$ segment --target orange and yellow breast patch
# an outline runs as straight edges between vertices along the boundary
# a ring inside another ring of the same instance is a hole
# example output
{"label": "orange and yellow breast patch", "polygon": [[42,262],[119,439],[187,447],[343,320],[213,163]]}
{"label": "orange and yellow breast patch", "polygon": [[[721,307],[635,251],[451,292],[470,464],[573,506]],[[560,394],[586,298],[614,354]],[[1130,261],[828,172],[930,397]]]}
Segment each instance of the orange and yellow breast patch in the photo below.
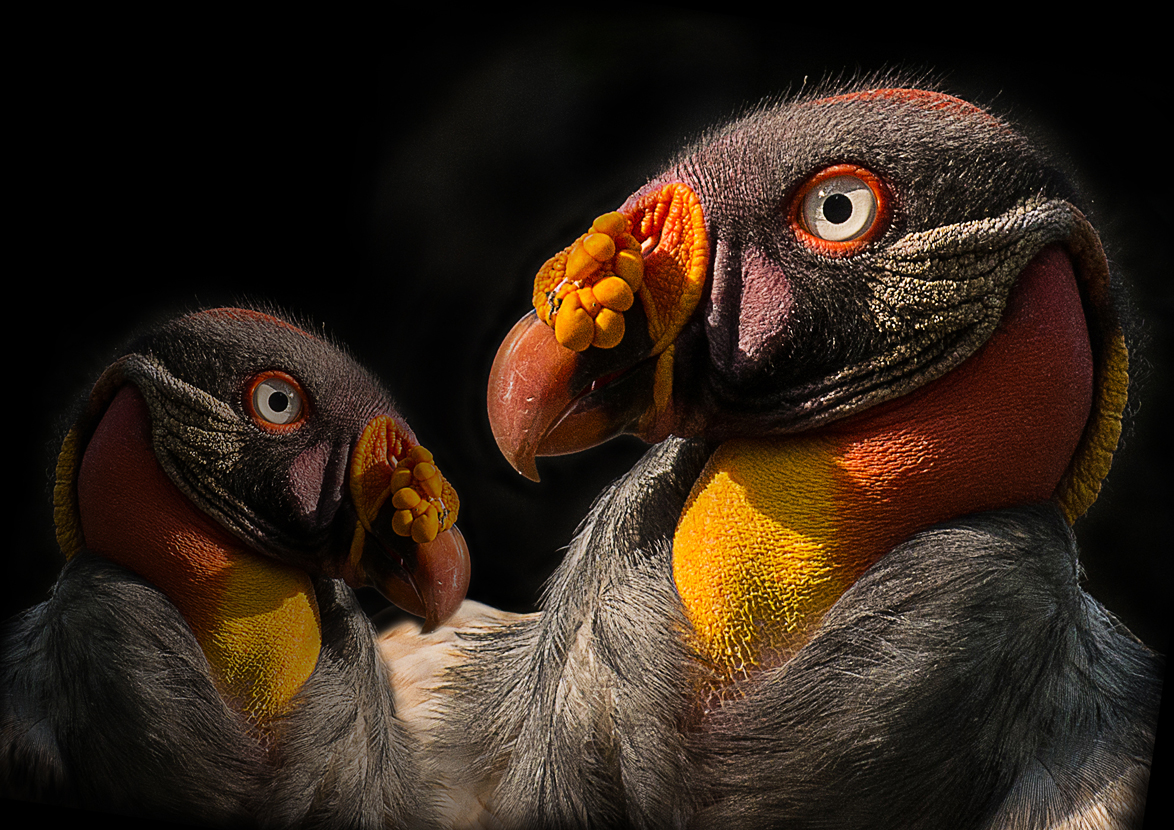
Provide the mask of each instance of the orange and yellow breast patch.
{"label": "orange and yellow breast patch", "polygon": [[695,633],[695,645],[716,668],[720,680],[733,680],[759,666],[782,663],[806,642],[826,612],[872,563],[912,534],[945,520],[981,511],[1053,500],[1066,507],[1065,479],[1093,409],[1093,368],[1089,336],[1069,257],[1061,248],[1047,248],[1025,269],[1009,299],[1002,324],[983,348],[954,370],[919,390],[814,432],[727,441],[716,450],[694,487],[676,528],[673,551],[674,580]]}

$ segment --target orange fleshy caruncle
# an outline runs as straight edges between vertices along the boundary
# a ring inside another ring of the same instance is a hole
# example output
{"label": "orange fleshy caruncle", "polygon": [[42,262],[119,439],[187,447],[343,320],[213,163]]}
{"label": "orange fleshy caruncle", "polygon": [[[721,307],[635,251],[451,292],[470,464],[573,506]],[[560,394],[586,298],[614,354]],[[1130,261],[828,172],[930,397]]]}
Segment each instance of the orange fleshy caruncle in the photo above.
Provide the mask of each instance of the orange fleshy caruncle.
{"label": "orange fleshy caruncle", "polygon": [[597,217],[590,230],[544,264],[535,278],[533,303],[539,317],[554,329],[557,342],[574,351],[583,351],[592,345],[611,349],[622,340],[625,328],[623,315],[639,295],[648,321],[648,330],[654,344],[650,354],[665,352],[699,302],[708,270],[708,242],[701,205],[695,193],[684,183],[671,183],[640,196],[620,210]]}
{"label": "orange fleshy caruncle", "polygon": [[432,453],[416,443],[413,435],[403,422],[391,416],[384,415],[373,419],[367,426],[356,445],[351,464],[350,487],[362,529],[369,532],[375,519],[389,498],[395,510],[392,527],[396,534],[419,543],[430,542],[455,523],[459,507],[457,495],[435,465]]}
{"label": "orange fleshy caruncle", "polygon": [[469,584],[470,564],[468,548],[455,524],[459,508],[457,494],[435,465],[431,452],[418,445],[403,420],[385,414],[370,421],[355,446],[350,468],[350,488],[357,515],[356,526],[342,576],[351,586],[371,585],[403,610],[424,618],[424,631],[431,631],[451,616],[463,600]]}
{"label": "orange fleshy caruncle", "polygon": [[619,343],[625,331],[623,313],[630,308],[643,281],[644,265],[639,242],[629,233],[627,220],[616,211],[597,217],[589,231],[544,264],[535,279],[533,303],[540,318],[554,329],[558,343],[578,353],[592,345],[610,349]]}

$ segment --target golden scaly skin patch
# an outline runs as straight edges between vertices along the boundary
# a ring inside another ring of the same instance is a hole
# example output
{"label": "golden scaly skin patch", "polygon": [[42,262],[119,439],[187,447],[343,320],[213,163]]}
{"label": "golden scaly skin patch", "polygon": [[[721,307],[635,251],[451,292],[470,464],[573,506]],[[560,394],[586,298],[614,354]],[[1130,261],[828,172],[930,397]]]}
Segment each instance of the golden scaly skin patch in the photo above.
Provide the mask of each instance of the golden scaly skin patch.
{"label": "golden scaly skin patch", "polygon": [[84,449],[80,432],[76,425],[67,433],[57,460],[54,493],[54,520],[56,539],[67,561],[84,547],[84,539],[79,522],[76,491],[76,475]]}
{"label": "golden scaly skin patch", "polygon": [[717,669],[719,684],[744,676],[753,666],[783,661],[802,645],[825,612],[879,555],[886,540],[848,534],[836,512],[837,452],[827,439],[782,437],[773,439],[735,440],[720,445],[692,489],[673,541],[673,578],[694,627],[696,645]]}
{"label": "golden scaly skin patch", "polygon": [[1081,446],[1058,489],[1057,499],[1068,523],[1073,525],[1096,500],[1104,480],[1107,476],[1121,435],[1123,414],[1128,398],[1128,350],[1123,336],[1118,330],[1107,333],[1095,394],[1093,414]]}
{"label": "golden scaly skin patch", "polygon": [[1068,246],[1081,264],[1081,282],[1092,312],[1089,317],[1090,328],[1102,341],[1095,371],[1093,409],[1088,427],[1071,464],[1057,490],[1057,499],[1069,524],[1073,524],[1094,503],[1107,476],[1121,435],[1123,414],[1128,401],[1129,377],[1129,351],[1113,306],[1108,265],[1099,237],[1083,216]]}
{"label": "golden scaly skin patch", "polygon": [[242,551],[232,557],[224,572],[225,585],[219,610],[207,618],[208,627],[196,630],[197,638],[228,698],[235,701],[242,711],[257,723],[264,724],[283,712],[317,666],[321,645],[320,619],[312,583],[305,571]]}

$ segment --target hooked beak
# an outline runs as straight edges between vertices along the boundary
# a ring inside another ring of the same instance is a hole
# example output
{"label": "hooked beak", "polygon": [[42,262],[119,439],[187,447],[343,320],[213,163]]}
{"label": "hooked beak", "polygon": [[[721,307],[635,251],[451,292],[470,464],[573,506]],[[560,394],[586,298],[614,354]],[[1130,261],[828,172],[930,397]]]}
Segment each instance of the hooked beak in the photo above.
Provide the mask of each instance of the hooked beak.
{"label": "hooked beak", "polygon": [[534,311],[515,325],[499,348],[490,373],[487,402],[491,428],[501,451],[512,466],[531,480],[539,480],[534,456],[566,454],[592,447],[622,433],[635,434],[652,443],[664,439],[673,427],[672,389],[674,341],[699,302],[708,273],[709,246],[699,199],[687,185],[673,181],[635,194],[618,211],[598,217],[589,231],[546,263],[536,276],[533,297]]}
{"label": "hooked beak", "polygon": [[465,540],[455,525],[459,504],[456,493],[436,468],[431,453],[416,443],[414,436],[401,419],[386,415],[371,420],[354,449],[350,470],[350,489],[358,517],[347,566],[347,581],[354,585],[370,585],[403,610],[424,618],[424,632],[434,630],[454,613],[466,595],[471,573],[469,553]]}
{"label": "hooked beak", "polygon": [[515,324],[499,348],[490,373],[487,401],[491,430],[502,454],[517,471],[535,482],[539,479],[534,457],[572,453],[595,446],[621,434],[641,434],[641,425],[648,422],[653,412],[652,377],[657,362],[649,357],[649,339],[629,326],[623,342],[616,349],[576,352],[557,343],[553,330],[532,312]]}
{"label": "hooked beak", "polygon": [[466,595],[470,578],[470,557],[464,537],[456,526],[440,534],[432,542],[418,543],[390,532],[390,522],[383,511],[372,530],[366,534],[359,563],[369,585],[374,587],[389,600],[407,612],[424,619],[423,631],[427,633],[435,629],[454,614]]}

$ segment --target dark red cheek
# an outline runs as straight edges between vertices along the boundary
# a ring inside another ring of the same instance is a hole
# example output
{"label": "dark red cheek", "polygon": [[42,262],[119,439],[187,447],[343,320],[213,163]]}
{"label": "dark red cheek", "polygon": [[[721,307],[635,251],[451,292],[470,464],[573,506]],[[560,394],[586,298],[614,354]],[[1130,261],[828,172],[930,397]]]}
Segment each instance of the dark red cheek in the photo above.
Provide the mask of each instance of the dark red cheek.
{"label": "dark red cheek", "polygon": [[[844,466],[862,487],[858,497],[880,500],[892,506],[897,539],[908,533],[907,516],[937,520],[968,513],[1046,500],[1051,497],[1073,457],[1090,414],[1094,369],[1088,331],[1068,252],[1058,245],[1046,248],[1026,267],[1010,296],[1002,323],[983,348],[953,371],[909,395],[883,404],[827,428],[828,434],[842,437],[853,450]],[[885,470],[904,471],[890,476]]]}
{"label": "dark red cheek", "polygon": [[147,579],[174,598],[191,591],[193,584],[219,579],[229,549],[241,544],[208,516],[199,511],[173,483],[159,465],[152,447],[149,410],[137,388],[128,385],[116,394],[87,445],[78,474],[77,485],[80,519],[86,548],[116,561]]}

